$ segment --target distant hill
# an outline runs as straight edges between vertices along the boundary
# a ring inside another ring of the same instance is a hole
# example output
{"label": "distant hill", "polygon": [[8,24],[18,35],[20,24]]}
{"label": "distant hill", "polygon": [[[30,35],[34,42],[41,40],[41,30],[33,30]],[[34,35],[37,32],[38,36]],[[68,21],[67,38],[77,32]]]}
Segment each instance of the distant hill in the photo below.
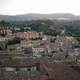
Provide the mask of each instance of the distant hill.
{"label": "distant hill", "polygon": [[80,20],[80,16],[76,16],[68,13],[62,13],[48,14],[38,14],[32,13],[34,14],[29,14],[17,15],[13,16],[5,15],[0,15],[0,22],[1,20],[10,21],[24,21],[37,20],[48,20],[46,19],[53,20],[67,20],[65,21],[74,20]]}

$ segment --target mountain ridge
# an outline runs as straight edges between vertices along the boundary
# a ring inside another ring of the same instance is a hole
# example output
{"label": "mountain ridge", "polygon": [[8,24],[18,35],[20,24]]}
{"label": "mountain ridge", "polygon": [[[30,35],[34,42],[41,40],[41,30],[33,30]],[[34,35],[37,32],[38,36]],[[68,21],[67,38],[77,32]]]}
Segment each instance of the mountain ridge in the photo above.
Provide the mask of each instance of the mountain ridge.
{"label": "mountain ridge", "polygon": [[32,20],[43,20],[47,19],[52,20],[80,20],[80,16],[78,16],[68,13],[59,13],[49,14],[45,14],[31,13],[27,13],[29,14],[16,15],[0,15],[0,22],[1,20],[8,21],[25,21],[29,20],[27,21]]}

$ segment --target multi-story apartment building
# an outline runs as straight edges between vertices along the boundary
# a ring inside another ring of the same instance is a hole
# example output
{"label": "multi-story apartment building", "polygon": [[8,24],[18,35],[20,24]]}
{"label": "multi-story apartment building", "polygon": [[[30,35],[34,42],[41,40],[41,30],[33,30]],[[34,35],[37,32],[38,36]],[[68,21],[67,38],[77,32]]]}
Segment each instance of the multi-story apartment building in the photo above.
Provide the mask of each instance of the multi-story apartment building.
{"label": "multi-story apartment building", "polygon": [[29,31],[27,32],[18,32],[17,31],[16,36],[22,39],[33,39],[41,37],[40,36],[40,34],[38,32],[34,31]]}

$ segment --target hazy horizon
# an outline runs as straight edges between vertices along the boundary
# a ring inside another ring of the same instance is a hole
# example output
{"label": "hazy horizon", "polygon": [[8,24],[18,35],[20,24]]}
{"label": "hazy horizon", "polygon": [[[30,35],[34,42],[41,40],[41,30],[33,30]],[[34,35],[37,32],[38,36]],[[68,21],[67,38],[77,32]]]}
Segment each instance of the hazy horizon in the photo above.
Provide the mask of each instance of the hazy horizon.
{"label": "hazy horizon", "polygon": [[73,0],[75,1],[71,0],[0,0],[0,15],[14,15],[29,14],[33,14],[31,13],[40,14],[48,14],[63,13],[69,13],[75,15],[80,15],[80,6],[79,2],[80,2],[79,0]]}
{"label": "hazy horizon", "polygon": [[0,14],[0,15],[7,16],[13,16],[24,15],[28,15],[32,14],[32,15],[36,14],[43,15],[50,15],[54,14],[52,15],[57,14],[70,14],[76,16],[80,16],[80,15],[76,15],[71,13],[24,13],[22,14]]}
{"label": "hazy horizon", "polygon": [[70,14],[76,16],[80,16],[80,15],[78,15],[70,13],[24,13],[20,14],[0,14],[0,15],[9,16],[14,16],[21,15],[34,14],[38,14],[45,15],[58,14]]}

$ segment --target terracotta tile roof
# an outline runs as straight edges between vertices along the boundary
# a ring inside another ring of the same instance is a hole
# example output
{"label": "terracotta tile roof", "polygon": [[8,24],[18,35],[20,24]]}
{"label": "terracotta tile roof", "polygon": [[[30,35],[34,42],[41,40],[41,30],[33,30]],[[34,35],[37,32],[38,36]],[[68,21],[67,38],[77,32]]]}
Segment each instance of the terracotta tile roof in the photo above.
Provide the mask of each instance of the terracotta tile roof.
{"label": "terracotta tile roof", "polygon": [[72,68],[71,67],[70,65],[64,64],[58,63],[60,64],[50,64],[52,63],[48,64],[50,63],[44,65],[45,64],[43,64],[49,75],[51,78],[54,78],[54,80],[80,80],[80,73],[79,73]]}
{"label": "terracotta tile roof", "polygon": [[[41,67],[42,67],[48,72],[48,76],[43,75],[33,76],[26,76],[28,75],[24,76],[18,76],[20,75],[12,76],[4,76],[0,77],[0,80],[80,80],[80,73],[79,73],[72,68],[71,65],[66,64],[62,63],[52,63],[44,62],[45,61],[41,62]],[[26,60],[27,63],[31,63],[29,62],[33,63],[35,62],[35,61],[28,59],[30,60]],[[24,59],[23,62],[25,61]],[[20,62],[20,61],[19,60],[19,62]],[[20,65],[19,64],[19,66],[20,66]]]}
{"label": "terracotta tile roof", "polygon": [[7,61],[2,63],[4,64],[0,65],[0,67],[16,67],[14,66],[18,67],[25,66],[30,66],[36,64],[40,63],[39,62],[39,60],[37,59],[28,58],[26,59],[17,59],[9,60],[5,60]]}

